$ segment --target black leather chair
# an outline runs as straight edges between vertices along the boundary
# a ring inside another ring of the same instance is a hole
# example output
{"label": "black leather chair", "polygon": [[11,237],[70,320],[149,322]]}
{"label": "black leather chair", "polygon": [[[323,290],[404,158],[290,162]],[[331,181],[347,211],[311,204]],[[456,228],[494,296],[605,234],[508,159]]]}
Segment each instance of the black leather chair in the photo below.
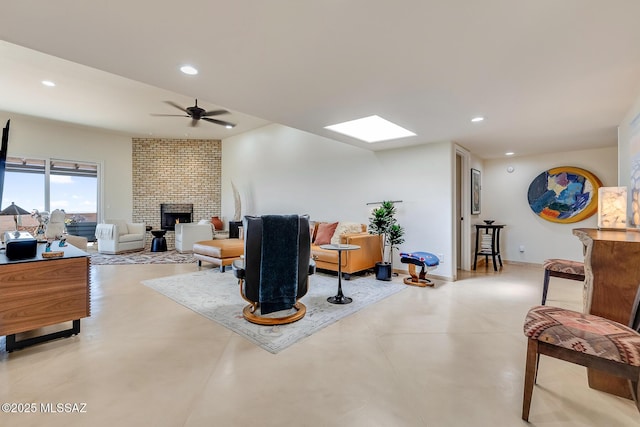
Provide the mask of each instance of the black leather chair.
{"label": "black leather chair", "polygon": [[[243,317],[250,322],[265,325],[270,325],[292,323],[304,317],[307,308],[298,300],[307,293],[309,282],[309,275],[315,273],[315,263],[311,260],[309,216],[292,215],[266,215],[261,217],[245,216],[243,220],[244,238],[245,242],[244,259],[234,261],[232,265],[233,271],[239,282],[241,295],[250,304],[243,309]],[[265,314],[286,312],[287,314],[280,317]]]}

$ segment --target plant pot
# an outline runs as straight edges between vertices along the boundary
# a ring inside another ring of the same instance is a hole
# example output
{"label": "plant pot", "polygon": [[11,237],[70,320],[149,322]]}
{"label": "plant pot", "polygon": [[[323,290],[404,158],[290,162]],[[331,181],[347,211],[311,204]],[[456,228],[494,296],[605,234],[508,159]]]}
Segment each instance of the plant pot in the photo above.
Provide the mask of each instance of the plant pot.
{"label": "plant pot", "polygon": [[391,263],[377,262],[374,269],[377,281],[378,280],[387,281],[391,281],[392,272]]}

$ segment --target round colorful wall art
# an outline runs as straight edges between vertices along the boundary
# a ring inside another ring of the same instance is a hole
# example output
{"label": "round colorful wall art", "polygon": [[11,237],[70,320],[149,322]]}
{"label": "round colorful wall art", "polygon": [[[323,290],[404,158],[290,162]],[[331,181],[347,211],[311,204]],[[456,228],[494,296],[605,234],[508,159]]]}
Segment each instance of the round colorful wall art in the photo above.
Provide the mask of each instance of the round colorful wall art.
{"label": "round colorful wall art", "polygon": [[528,201],[532,210],[543,219],[554,222],[563,223],[571,223],[581,221],[597,212],[597,200],[598,190],[602,185],[601,181],[592,173],[581,168],[564,166],[550,169],[537,176],[531,183],[528,190]]}

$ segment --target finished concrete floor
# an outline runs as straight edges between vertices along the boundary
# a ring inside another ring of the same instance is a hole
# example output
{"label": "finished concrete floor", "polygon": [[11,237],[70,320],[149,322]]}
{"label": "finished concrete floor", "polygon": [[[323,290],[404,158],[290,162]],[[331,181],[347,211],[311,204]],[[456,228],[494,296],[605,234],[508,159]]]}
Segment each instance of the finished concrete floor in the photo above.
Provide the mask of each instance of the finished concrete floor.
{"label": "finished concrete floor", "polygon": [[[9,353],[4,352],[4,337],[0,338],[0,403],[36,403],[39,413],[0,413],[0,426],[111,426],[197,427],[202,426],[462,426],[527,426],[520,418],[526,343],[521,329],[527,308],[540,302],[543,267],[507,265],[498,273],[482,268],[475,272],[463,272],[457,282],[437,282],[436,288],[409,288],[338,322],[275,355],[139,283],[143,280],[198,270],[196,264],[92,266],[92,316],[82,321],[82,334]],[[530,415],[531,426],[640,426],[640,415],[632,402],[588,388],[585,368],[542,357]],[[583,290],[578,282],[552,278],[547,304],[580,310]],[[40,413],[40,403],[86,403],[83,413]]]}

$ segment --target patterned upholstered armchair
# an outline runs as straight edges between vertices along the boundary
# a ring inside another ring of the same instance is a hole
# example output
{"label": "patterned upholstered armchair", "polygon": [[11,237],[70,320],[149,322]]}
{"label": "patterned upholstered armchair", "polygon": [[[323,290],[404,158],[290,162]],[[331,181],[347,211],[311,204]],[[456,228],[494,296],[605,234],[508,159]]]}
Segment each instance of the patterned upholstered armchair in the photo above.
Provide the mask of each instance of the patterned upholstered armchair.
{"label": "patterned upholstered armchair", "polygon": [[629,317],[628,326],[602,317],[551,306],[537,306],[530,309],[525,319],[524,333],[528,340],[524,384],[522,419],[528,421],[540,355],[544,355],[594,369],[627,380],[631,396],[640,411],[640,288],[639,286]]}

